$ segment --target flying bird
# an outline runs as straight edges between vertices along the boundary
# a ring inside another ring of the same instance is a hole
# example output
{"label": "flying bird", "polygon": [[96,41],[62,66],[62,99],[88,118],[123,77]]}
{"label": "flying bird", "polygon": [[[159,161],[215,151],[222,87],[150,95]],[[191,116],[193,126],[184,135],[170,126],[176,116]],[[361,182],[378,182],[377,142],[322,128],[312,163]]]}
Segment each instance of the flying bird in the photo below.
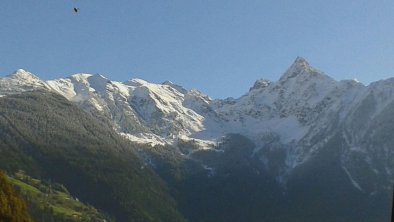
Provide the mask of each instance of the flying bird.
{"label": "flying bird", "polygon": [[73,8],[75,13],[78,13],[80,9],[75,7]]}

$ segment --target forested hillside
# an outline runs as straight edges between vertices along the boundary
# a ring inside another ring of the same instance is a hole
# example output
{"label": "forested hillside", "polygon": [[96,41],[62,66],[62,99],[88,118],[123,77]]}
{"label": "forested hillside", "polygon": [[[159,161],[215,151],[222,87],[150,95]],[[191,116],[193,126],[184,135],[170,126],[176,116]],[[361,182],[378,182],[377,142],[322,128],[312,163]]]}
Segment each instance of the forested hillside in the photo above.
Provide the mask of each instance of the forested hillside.
{"label": "forested hillside", "polygon": [[50,92],[32,92],[0,98],[0,168],[12,173],[20,169],[35,177],[53,181],[66,186],[71,194],[115,217],[116,221],[184,221],[183,217],[178,213],[175,202],[169,194],[165,183],[151,170],[142,163],[132,151],[133,145],[124,140],[109,127],[81,110],[61,96]]}

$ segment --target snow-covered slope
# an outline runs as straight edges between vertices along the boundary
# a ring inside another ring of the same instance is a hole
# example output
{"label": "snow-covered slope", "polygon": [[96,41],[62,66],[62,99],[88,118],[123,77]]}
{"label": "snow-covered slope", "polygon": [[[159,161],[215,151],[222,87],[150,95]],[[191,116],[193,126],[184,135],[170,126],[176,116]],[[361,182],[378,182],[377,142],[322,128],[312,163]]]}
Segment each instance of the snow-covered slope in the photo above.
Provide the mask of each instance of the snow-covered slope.
{"label": "snow-covered slope", "polygon": [[0,95],[5,95],[18,93],[26,91],[38,90],[42,89],[46,90],[50,88],[49,87],[45,82],[41,80],[36,76],[31,73],[26,71],[22,69],[18,69],[18,70],[11,74],[5,77],[1,78],[0,79]]}
{"label": "snow-covered slope", "polygon": [[[385,128],[381,128],[380,122],[388,122],[394,115],[391,111],[394,103],[394,79],[389,79],[376,82],[366,86],[354,80],[336,81],[308,64],[303,58],[298,57],[277,82],[258,79],[246,94],[236,99],[213,100],[208,96],[196,90],[187,90],[169,81],[160,84],[150,83],[140,79],[134,79],[124,82],[112,81],[101,75],[79,73],[63,79],[43,81],[32,74],[23,70],[18,70],[13,74],[0,79],[0,95],[4,95],[37,89],[52,90],[77,103],[80,107],[96,116],[109,120],[119,133],[132,140],[140,143],[161,144],[171,144],[175,146],[180,142],[191,141],[203,149],[212,148],[224,135],[232,133],[242,134],[255,142],[256,146],[254,153],[268,169],[275,167],[275,173],[281,181],[295,169],[315,156],[331,141],[335,139],[343,140],[341,159],[342,167],[357,189],[367,190],[353,163],[362,161],[377,178],[393,178],[394,166],[394,154],[390,147],[393,143],[381,142],[375,138],[380,138],[386,129],[391,130],[391,126],[386,124]],[[269,157],[278,152],[284,153],[284,157],[280,161]],[[378,161],[383,158],[383,165]]]}
{"label": "snow-covered slope", "polygon": [[123,83],[109,80],[100,75],[80,74],[76,74],[64,79],[54,80],[48,81],[48,85],[57,92],[65,96],[66,98],[79,104],[86,110],[93,112],[99,112],[113,121],[119,132],[131,139],[140,142],[165,143],[167,141],[172,144],[174,138],[182,135],[188,135],[203,130],[203,117],[192,110],[182,105],[188,92],[174,85],[172,87],[168,82],[164,84],[153,84],[140,79],[132,79]]}

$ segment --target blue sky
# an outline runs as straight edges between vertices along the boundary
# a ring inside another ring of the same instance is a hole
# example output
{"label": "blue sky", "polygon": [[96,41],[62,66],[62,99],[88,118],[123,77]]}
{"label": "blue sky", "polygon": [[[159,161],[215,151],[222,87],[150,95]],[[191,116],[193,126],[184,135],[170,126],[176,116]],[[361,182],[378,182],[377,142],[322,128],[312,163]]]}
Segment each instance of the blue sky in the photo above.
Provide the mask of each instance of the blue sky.
{"label": "blue sky", "polygon": [[[100,73],[113,80],[124,81],[133,78],[139,78],[158,83],[168,80],[181,85],[189,89],[196,88],[214,98],[238,97],[245,93],[256,79],[277,80],[298,55],[304,57],[315,67],[338,80],[356,78],[366,84],[373,81],[394,76],[394,1],[390,0],[245,0],[115,0],[0,0],[0,75],[4,76],[19,68],[27,69],[43,79],[51,79],[68,76],[76,72]],[[73,13],[73,7],[80,7],[80,14]]]}

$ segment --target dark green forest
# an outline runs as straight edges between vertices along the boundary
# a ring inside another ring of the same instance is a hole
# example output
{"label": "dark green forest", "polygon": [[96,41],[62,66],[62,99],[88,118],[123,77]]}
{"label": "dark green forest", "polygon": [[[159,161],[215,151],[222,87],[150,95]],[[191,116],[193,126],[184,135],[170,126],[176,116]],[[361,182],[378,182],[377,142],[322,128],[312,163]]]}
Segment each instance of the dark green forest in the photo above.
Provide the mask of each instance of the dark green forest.
{"label": "dark green forest", "polygon": [[143,164],[133,151],[133,145],[119,136],[110,126],[98,121],[90,115],[69,102],[62,96],[48,92],[34,92],[0,98],[0,135],[2,135],[0,142],[0,168],[10,173],[22,170],[32,177],[53,181],[67,187],[72,195],[84,202],[90,204],[114,217],[116,221],[184,221],[182,215],[178,212],[175,201],[170,195],[164,181],[147,167],[142,168]]}

